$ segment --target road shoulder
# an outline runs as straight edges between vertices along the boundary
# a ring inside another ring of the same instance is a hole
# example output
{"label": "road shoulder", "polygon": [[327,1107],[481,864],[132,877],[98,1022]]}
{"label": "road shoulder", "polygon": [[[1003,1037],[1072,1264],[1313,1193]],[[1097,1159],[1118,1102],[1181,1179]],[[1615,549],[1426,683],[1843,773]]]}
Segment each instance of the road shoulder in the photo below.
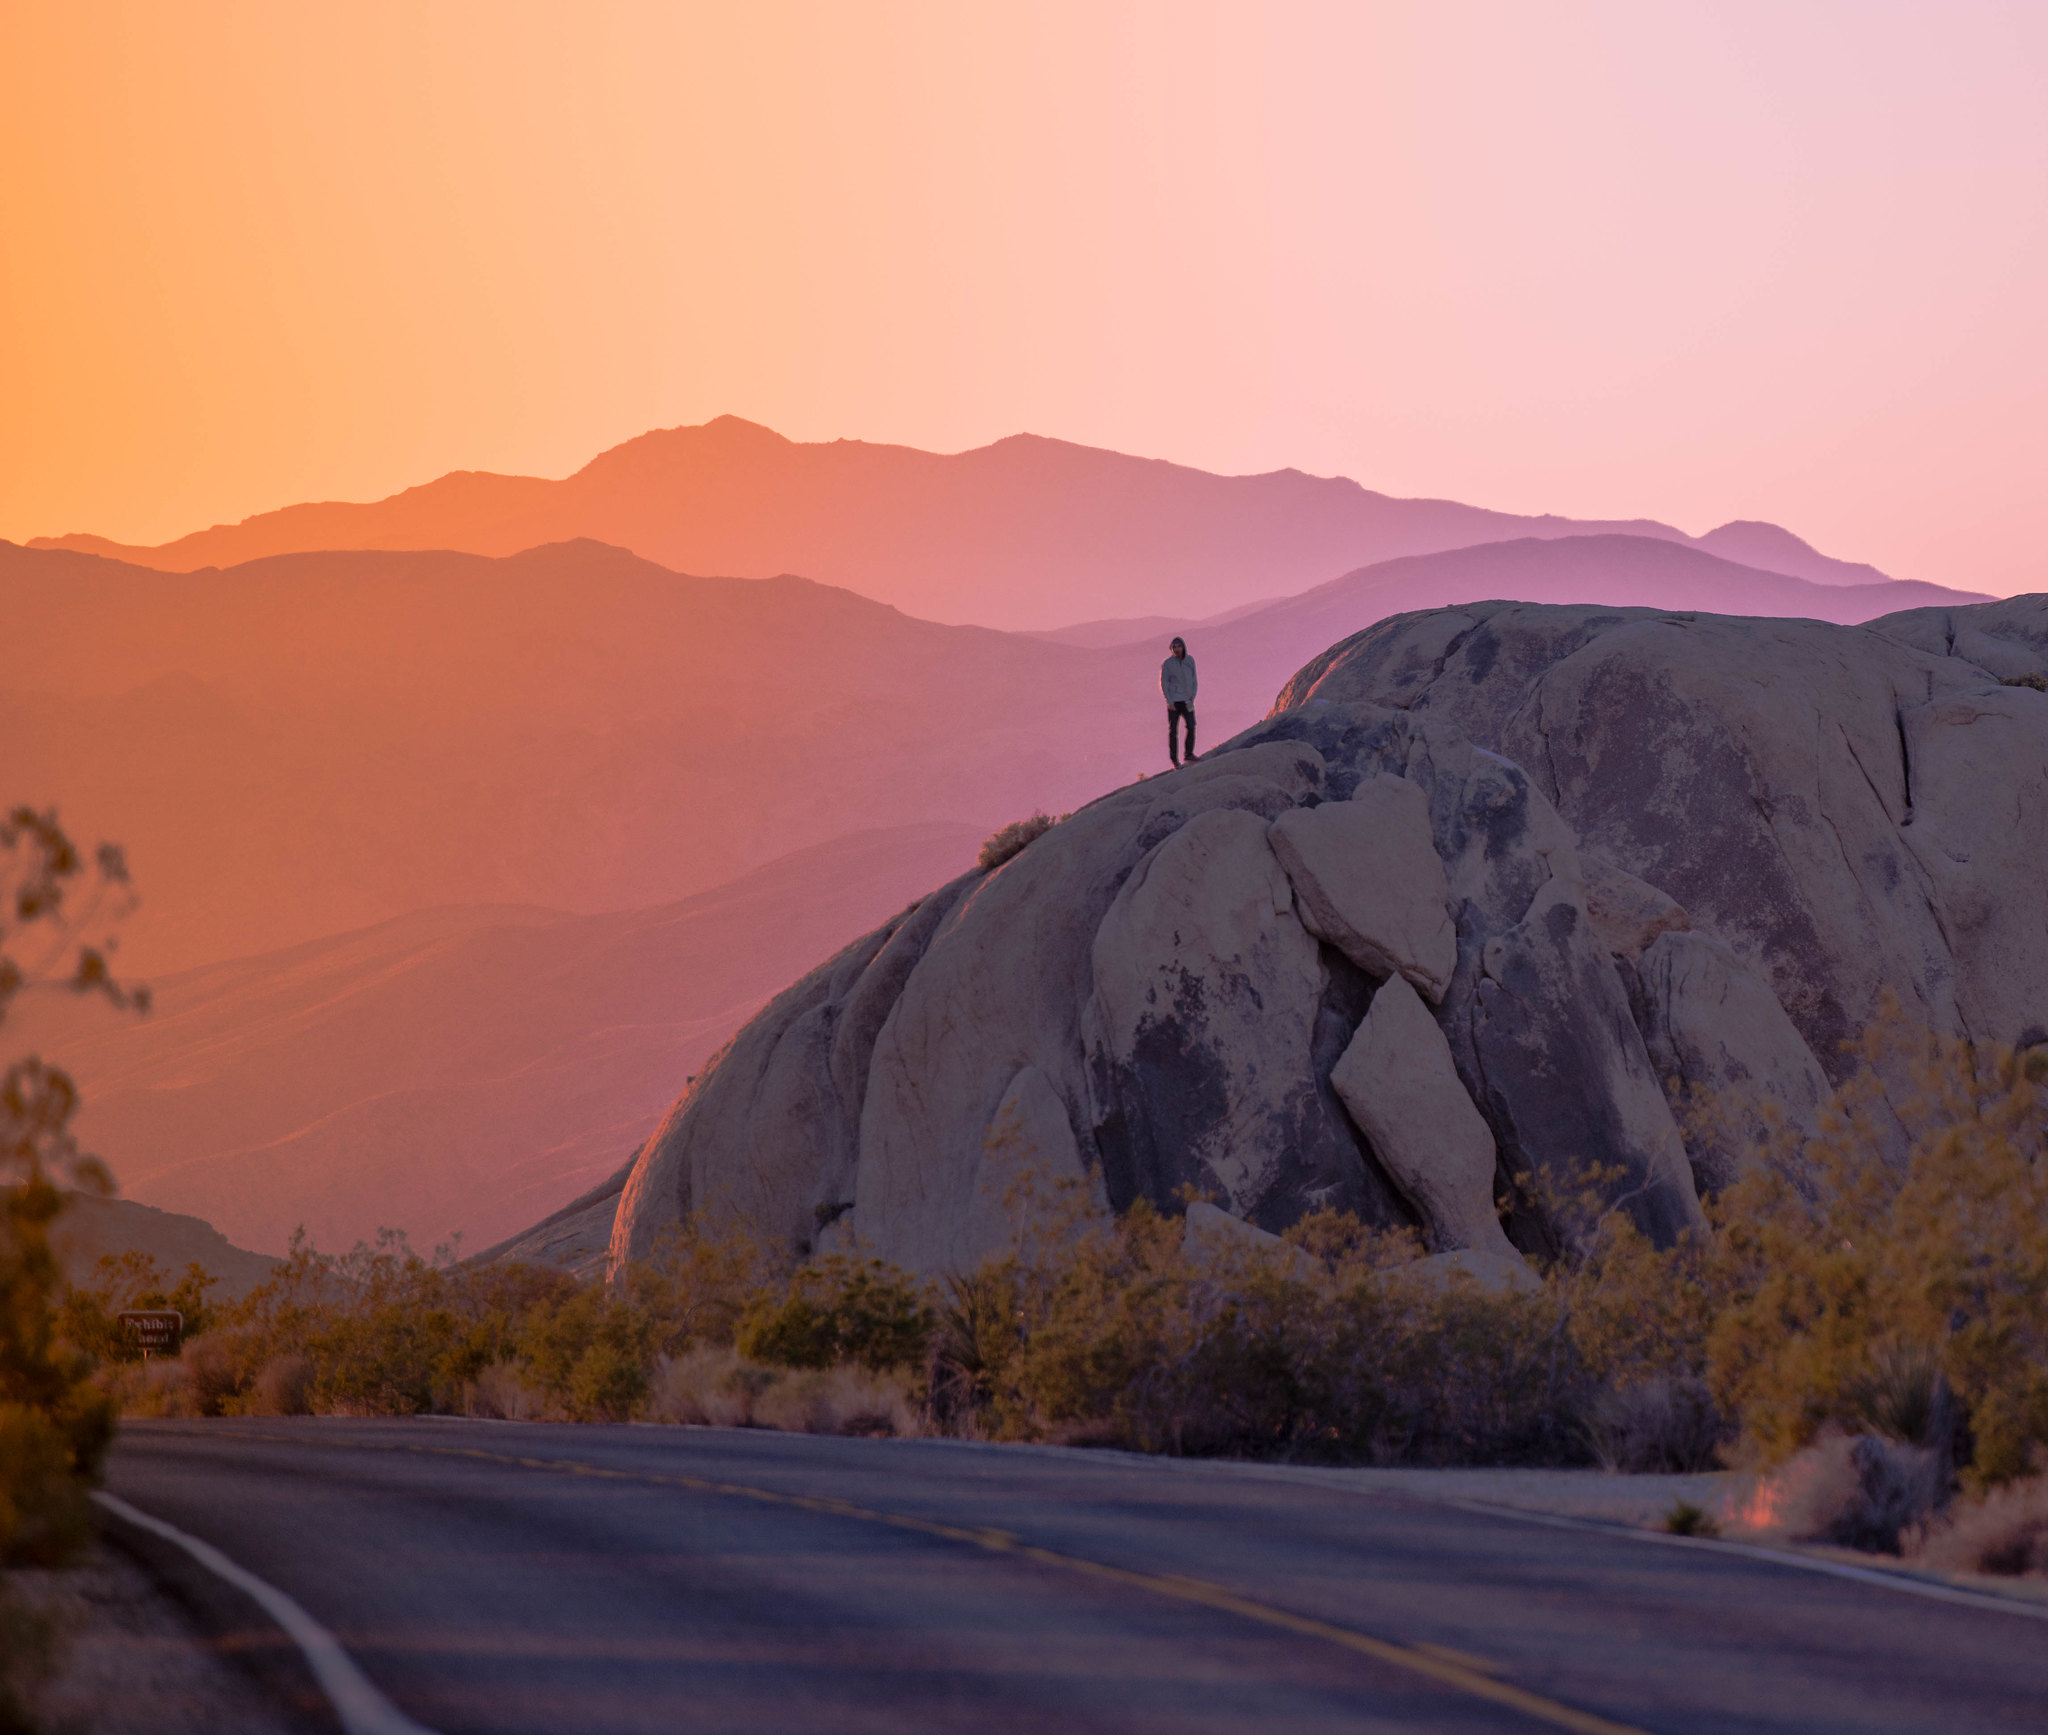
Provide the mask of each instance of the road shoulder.
{"label": "road shoulder", "polygon": [[98,1735],[291,1735],[320,1725],[293,1719],[233,1653],[232,1641],[210,1637],[186,1608],[120,1545],[102,1539],[79,1567],[58,1571],[16,1571],[7,1576],[24,1597],[55,1616],[63,1636],[59,1670],[39,1700],[44,1722],[53,1729],[87,1729]]}

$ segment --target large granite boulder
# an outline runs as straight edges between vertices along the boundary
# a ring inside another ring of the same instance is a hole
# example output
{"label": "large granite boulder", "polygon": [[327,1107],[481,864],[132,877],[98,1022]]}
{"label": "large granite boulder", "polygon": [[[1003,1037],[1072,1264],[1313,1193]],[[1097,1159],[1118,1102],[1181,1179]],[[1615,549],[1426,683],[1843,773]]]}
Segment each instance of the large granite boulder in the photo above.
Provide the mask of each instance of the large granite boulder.
{"label": "large granite boulder", "polygon": [[2027,1040],[2048,1022],[2048,935],[2038,863],[2048,839],[2048,694],[2000,683],[2048,666],[2048,598],[2030,597],[1968,609],[1915,611],[1862,626],[1493,602],[1384,620],[1314,660],[1281,693],[1280,707],[1375,703],[1443,722],[1521,765],[1588,849],[1666,895],[1764,980],[1827,1074],[1838,1081],[1853,1063],[1843,1044],[1875,1015],[1887,986],[1934,1028],[1998,1043]]}
{"label": "large granite boulder", "polygon": [[855,1245],[919,1270],[964,1268],[1022,1234],[1022,1202],[1056,1195],[1092,1213],[1194,1199],[1269,1234],[1325,1204],[1421,1231],[1442,1267],[1523,1282],[1520,1253],[1552,1250],[1570,1229],[1545,1203],[1598,1182],[1660,1241],[1700,1221],[1699,1193],[1725,1184],[1771,1124],[1808,1125],[1888,987],[1933,1027],[2000,1043],[2043,1040],[2048,1004],[2048,695],[2026,684],[2048,660],[2048,598],[1841,626],[1492,602],[1381,621],[1297,674],[1269,719],[1189,767],[1104,795],[995,869],[958,880],[839,955],[763,1010],[701,1075],[639,1155],[613,1228],[613,1264],[643,1254],[684,1213],[743,1219],[799,1248]]}

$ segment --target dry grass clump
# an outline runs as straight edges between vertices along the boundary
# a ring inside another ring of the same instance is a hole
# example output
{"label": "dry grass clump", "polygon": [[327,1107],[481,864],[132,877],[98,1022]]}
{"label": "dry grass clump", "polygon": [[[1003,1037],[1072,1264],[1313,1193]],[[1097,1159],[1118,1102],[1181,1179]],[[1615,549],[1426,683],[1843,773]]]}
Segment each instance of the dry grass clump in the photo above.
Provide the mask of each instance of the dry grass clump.
{"label": "dry grass clump", "polygon": [[464,1389],[461,1413],[472,1417],[516,1421],[543,1420],[549,1410],[546,1394],[530,1382],[518,1363],[500,1360],[482,1368]]}
{"label": "dry grass clump", "polygon": [[992,834],[981,847],[977,863],[978,870],[986,872],[1001,866],[1070,815],[1064,815],[1054,818],[1039,810],[1026,818],[1011,822]]}
{"label": "dry grass clump", "polygon": [[732,1349],[704,1348],[676,1358],[664,1358],[653,1376],[648,1419],[700,1425],[765,1428],[818,1434],[914,1437],[924,1432],[915,1381],[902,1370],[875,1371],[846,1363],[819,1369],[774,1368],[748,1361]]}
{"label": "dry grass clump", "polygon": [[1728,1517],[1733,1527],[1746,1533],[1898,1554],[1904,1534],[1926,1521],[1947,1494],[1947,1472],[1938,1452],[1872,1435],[1849,1435],[1830,1428],[1804,1449],[1757,1480],[1747,1496],[1734,1503]]}
{"label": "dry grass clump", "polygon": [[1943,1519],[1925,1528],[1909,1550],[1919,1562],[1945,1570],[2007,1576],[2030,1574],[2048,1576],[2048,1473],[1995,1488],[1980,1500],[1957,1504]]}
{"label": "dry grass clump", "polygon": [[244,1406],[245,1414],[279,1416],[303,1415],[311,1413],[310,1399],[313,1380],[313,1366],[309,1358],[301,1354],[286,1353],[271,1357],[257,1371]]}
{"label": "dry grass clump", "polygon": [[1714,1469],[1728,1429],[1704,1381],[1696,1377],[1655,1375],[1626,1386],[1605,1388],[1590,1401],[1585,1416],[1585,1435],[1596,1461],[1611,1473],[1691,1473]]}

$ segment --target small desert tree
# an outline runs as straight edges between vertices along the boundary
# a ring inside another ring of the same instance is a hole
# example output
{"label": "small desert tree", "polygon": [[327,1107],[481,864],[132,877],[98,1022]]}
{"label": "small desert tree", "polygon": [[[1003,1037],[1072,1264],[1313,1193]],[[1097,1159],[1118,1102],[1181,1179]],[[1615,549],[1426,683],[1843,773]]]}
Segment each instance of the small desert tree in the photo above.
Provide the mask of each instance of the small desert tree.
{"label": "small desert tree", "polygon": [[[89,1361],[62,1340],[56,1305],[62,1281],[49,1236],[69,1187],[104,1192],[112,1186],[104,1167],[79,1151],[69,1128],[79,1100],[71,1078],[32,1056],[11,1064],[0,1078],[0,1564],[57,1564],[71,1557],[90,1532],[86,1493],[97,1476],[113,1427],[112,1405],[88,1380]],[[19,806],[0,821],[0,1024],[19,995],[45,989],[99,996],[122,1008],[147,1008],[147,990],[124,988],[110,969],[111,932],[135,903],[124,858],[118,846],[102,845],[88,863],[62,829],[56,814]],[[10,1599],[0,1598],[0,1719],[27,1725],[26,1696],[48,1654],[47,1631]]]}

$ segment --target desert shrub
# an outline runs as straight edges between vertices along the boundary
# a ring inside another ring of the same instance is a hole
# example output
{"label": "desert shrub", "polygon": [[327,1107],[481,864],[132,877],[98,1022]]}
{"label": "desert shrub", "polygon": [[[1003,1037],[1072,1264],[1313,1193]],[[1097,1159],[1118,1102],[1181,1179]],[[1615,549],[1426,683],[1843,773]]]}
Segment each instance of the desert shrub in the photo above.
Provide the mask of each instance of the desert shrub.
{"label": "desert shrub", "polygon": [[66,1293],[60,1307],[60,1330],[67,1341],[100,1364],[143,1360],[143,1353],[133,1336],[119,1324],[118,1315],[125,1310],[174,1309],[182,1315],[184,1336],[197,1338],[214,1326],[219,1312],[208,1296],[220,1281],[194,1262],[175,1283],[152,1257],[136,1249],[119,1254],[101,1256],[90,1284],[72,1286]]}
{"label": "desert shrub", "polygon": [[281,1416],[310,1414],[313,1369],[310,1359],[303,1355],[288,1353],[272,1357],[258,1369],[245,1408],[248,1414]]}
{"label": "desert shrub", "polygon": [[875,1371],[924,1363],[936,1320],[922,1285],[884,1262],[831,1254],[797,1270],[781,1294],[763,1293],[742,1316],[734,1340],[741,1354],[752,1360],[791,1367],[823,1369],[843,1360]]}
{"label": "desert shrub", "polygon": [[[1908,1043],[1892,1026],[1871,1033],[1866,1071],[1837,1097],[1821,1135],[1803,1144],[1797,1165],[1759,1161],[1716,1202],[1710,1281],[1719,1301],[1707,1341],[1708,1378],[1722,1407],[1742,1417],[1745,1436],[1762,1462],[1782,1461],[1831,1425],[1849,1432],[1874,1426],[1898,1439],[1947,1451],[1964,1444],[1966,1482],[1984,1487],[2025,1473],[2033,1452],[2048,1440],[2048,1052],[1984,1054],[1960,1042],[1933,1038]],[[1905,1133],[1903,1151],[1880,1115],[1880,1079],[1896,1079],[1885,1098]]]}
{"label": "desert shrub", "polygon": [[1596,1460],[1609,1472],[1701,1472],[1715,1467],[1726,1428],[1705,1381],[1690,1375],[1657,1375],[1630,1385],[1603,1389],[1590,1401],[1585,1414],[1585,1434]]}
{"label": "desert shrub", "polygon": [[[317,1253],[298,1238],[271,1278],[231,1309],[219,1310],[212,1330],[188,1339],[177,1364],[183,1377],[157,1389],[170,1413],[222,1414],[271,1413],[286,1398],[313,1413],[384,1415],[460,1410],[470,1387],[485,1368],[516,1356],[523,1335],[536,1337],[558,1360],[569,1333],[555,1329],[551,1311],[578,1286],[562,1274],[517,1266],[470,1268],[424,1259],[388,1231],[377,1242],[338,1256]],[[549,1368],[566,1385],[576,1357]],[[148,1402],[151,1388],[124,1387],[134,1401]]]}
{"label": "desert shrub", "polygon": [[842,1363],[825,1369],[791,1371],[762,1388],[753,1398],[751,1421],[758,1426],[819,1434],[910,1437],[922,1432],[918,1406],[908,1375],[901,1369],[877,1371],[858,1365]]}
{"label": "desert shrub", "polygon": [[2048,1474],[1995,1487],[1980,1499],[1956,1504],[1943,1520],[1926,1528],[1913,1542],[1909,1552],[1925,1564],[1947,1570],[1999,1575],[2048,1574]]}
{"label": "desert shrub", "polygon": [[[105,1171],[78,1153],[68,1130],[77,1097],[67,1076],[31,1060],[9,1068],[0,1080],[0,1725],[23,1730],[35,1729],[37,1700],[55,1667],[62,1632],[47,1611],[27,1605],[3,1569],[67,1565],[93,1536],[89,1496],[112,1436],[115,1412],[109,1398],[91,1382],[91,1359],[63,1338],[59,1320],[60,1271],[50,1243],[50,1228],[65,1204],[58,1178],[104,1188]],[[7,998],[7,959],[0,957],[0,1007]]]}
{"label": "desert shrub", "polygon": [[1052,1250],[1042,1260],[999,1259],[949,1286],[931,1373],[934,1409],[952,1426],[1001,1438],[1045,1437],[1152,1451],[1435,1463],[1549,1458],[1579,1452],[1569,1426],[1577,1380],[1557,1309],[1546,1296],[1490,1294],[1465,1277],[1439,1286],[1402,1281],[1399,1270],[1415,1253],[1410,1236],[1377,1234],[1353,1219],[1326,1212],[1297,1227],[1293,1241],[1311,1260],[1252,1246],[1187,1255],[1179,1223],[1141,1202],[1114,1225]]}
{"label": "desert shrub", "polygon": [[1947,1471],[1939,1453],[1872,1435],[1852,1436],[1830,1427],[1799,1452],[1762,1476],[1731,1514],[1738,1527],[1751,1532],[1798,1541],[1822,1542],[1869,1551],[1899,1553],[1903,1534],[1926,1521],[1947,1494]]}
{"label": "desert shrub", "polygon": [[1897,1441],[1947,1452],[1954,1441],[1958,1417],[1939,1349],[1927,1344],[1880,1343],[1870,1347],[1864,1358],[1864,1372],[1850,1381],[1846,1395],[1860,1418],[1875,1433]]}
{"label": "desert shrub", "polygon": [[1026,818],[1006,824],[987,839],[980,850],[976,866],[984,872],[998,868],[1018,854],[1031,843],[1069,816],[1063,815],[1056,819],[1040,811]]}
{"label": "desert shrub", "polygon": [[567,1288],[543,1299],[526,1312],[514,1341],[519,1363],[557,1409],[582,1419],[616,1421],[631,1417],[647,1390],[646,1366],[654,1354],[656,1334],[652,1319],[598,1285]]}
{"label": "desert shrub", "polygon": [[2048,693],[2048,675],[2037,671],[2014,676],[2002,677],[2000,685],[2029,688],[2038,692]]}
{"label": "desert shrub", "polygon": [[[746,1233],[711,1233],[692,1227],[666,1238],[656,1255],[612,1288],[529,1266],[464,1266],[445,1256],[425,1260],[391,1232],[342,1256],[317,1253],[298,1238],[271,1278],[233,1308],[206,1302],[211,1279],[193,1271],[173,1289],[147,1260],[103,1261],[94,1285],[71,1296],[65,1317],[102,1358],[100,1386],[132,1413],[195,1416],[298,1413],[380,1415],[449,1412],[534,1419],[620,1421],[643,1412],[659,1359],[694,1344],[730,1342],[738,1320],[787,1268]],[[190,1300],[201,1325],[176,1358],[137,1364],[112,1315],[156,1297]],[[885,1323],[857,1286],[842,1311],[849,1353],[872,1350]]]}
{"label": "desert shrub", "polygon": [[650,1420],[694,1425],[745,1426],[751,1422],[753,1400],[770,1379],[765,1370],[751,1369],[755,1379],[737,1377],[744,1364],[734,1350],[703,1345],[678,1356],[661,1356],[652,1374],[647,1411]]}
{"label": "desert shrub", "polygon": [[0,1082],[0,1171],[9,1181],[0,1191],[0,1563],[60,1564],[90,1533],[87,1498],[113,1434],[114,1411],[90,1380],[91,1362],[62,1336],[56,1303],[62,1282],[48,1233],[64,1202],[54,1177],[66,1176],[104,1185],[104,1173],[78,1154],[68,1129],[78,1098],[67,1076],[30,1061],[10,1068]]}
{"label": "desert shrub", "polygon": [[623,1274],[619,1290],[630,1306],[656,1323],[660,1353],[673,1357],[693,1347],[731,1345],[742,1315],[765,1292],[788,1279],[793,1262],[741,1225],[714,1230],[694,1220],[665,1231],[649,1256],[632,1264]]}
{"label": "desert shrub", "polygon": [[[0,1727],[36,1728],[36,1701],[54,1666],[60,1634],[48,1611],[27,1605],[3,1570],[25,1564],[55,1566],[67,1563],[92,1534],[88,1501],[112,1435],[115,1410],[92,1379],[92,1357],[66,1338],[59,1317],[62,1283],[49,1232],[65,1203],[64,1187],[102,1193],[112,1189],[105,1167],[79,1151],[69,1128],[79,1099],[69,1076],[30,1057],[7,1067],[0,1079]],[[55,814],[23,806],[0,815],[0,1023],[17,996],[34,991],[63,991],[102,999],[121,1009],[147,1010],[149,992],[117,982],[108,964],[112,929],[135,902],[123,853],[103,843],[88,858],[63,831]]]}
{"label": "desert shrub", "polygon": [[1710,1538],[1720,1535],[1720,1523],[1709,1509],[1695,1502],[1680,1500],[1675,1502],[1665,1515],[1662,1526],[1666,1533],[1673,1535]]}
{"label": "desert shrub", "polygon": [[589,1346],[572,1366],[566,1386],[567,1408],[580,1419],[615,1422],[630,1419],[638,1410],[647,1393],[649,1383],[645,1365],[626,1347],[614,1341],[598,1341]]}
{"label": "desert shrub", "polygon": [[519,1366],[511,1362],[494,1362],[483,1368],[465,1386],[461,1413],[469,1416],[507,1420],[528,1421],[540,1419],[546,1410],[543,1395],[528,1382]]}
{"label": "desert shrub", "polygon": [[2048,1432],[2048,1053],[1990,1052],[1908,1031],[1893,1008],[1863,1038],[1860,1070],[1825,1109],[1819,1135],[1801,1140],[1768,1114],[1749,1117],[1776,1125],[1734,1181],[1706,1205],[1711,1229],[1656,1249],[1617,1211],[1557,1211],[1577,1252],[1550,1277],[1571,1312],[1573,1338],[1589,1369],[1617,1391],[1660,1379],[1704,1381],[1716,1407],[1739,1432],[1737,1455],[1763,1468],[1785,1462],[1831,1429],[1930,1449],[1977,1487],[2020,1475]]}

